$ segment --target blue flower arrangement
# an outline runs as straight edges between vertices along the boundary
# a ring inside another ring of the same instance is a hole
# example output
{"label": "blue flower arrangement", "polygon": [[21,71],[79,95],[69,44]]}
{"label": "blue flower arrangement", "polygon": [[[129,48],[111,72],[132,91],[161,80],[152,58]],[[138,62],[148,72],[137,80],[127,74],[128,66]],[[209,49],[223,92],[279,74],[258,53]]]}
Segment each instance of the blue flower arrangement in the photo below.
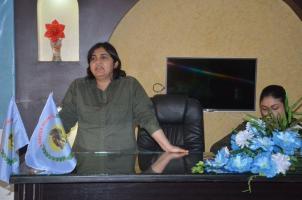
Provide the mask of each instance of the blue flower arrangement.
{"label": "blue flower arrangement", "polygon": [[295,159],[294,158],[295,153],[302,149],[302,140],[298,130],[289,128],[283,131],[275,129],[271,134],[266,129],[266,123],[261,119],[250,118],[246,124],[246,129],[233,134],[231,138],[231,151],[228,147],[224,147],[218,151],[213,160],[205,160],[205,170],[208,172],[216,172],[237,173],[249,172],[270,178],[275,176],[278,174],[285,174]]}
{"label": "blue flower arrangement", "polygon": [[300,106],[298,102],[302,102],[302,97],[293,105],[288,107],[288,100],[285,101],[286,116],[274,116],[271,111],[267,116],[260,118],[248,115],[246,122],[245,129],[234,133],[231,137],[231,150],[226,147],[222,147],[214,157],[204,162],[201,161],[192,168],[193,173],[213,172],[218,173],[249,173],[270,178],[280,174],[285,174],[297,160],[297,155],[302,153],[302,138],[299,132],[302,128],[299,124],[302,120],[294,117],[302,114],[297,112]]}

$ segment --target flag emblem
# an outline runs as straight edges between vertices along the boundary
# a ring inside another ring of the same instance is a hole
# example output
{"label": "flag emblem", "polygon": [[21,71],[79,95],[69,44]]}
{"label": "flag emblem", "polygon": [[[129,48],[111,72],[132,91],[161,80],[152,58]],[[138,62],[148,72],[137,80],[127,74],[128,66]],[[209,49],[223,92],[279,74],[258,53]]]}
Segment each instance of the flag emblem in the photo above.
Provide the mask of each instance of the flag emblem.
{"label": "flag emblem", "polygon": [[12,166],[14,163],[18,161],[18,159],[17,158],[13,158],[10,156],[12,153],[14,146],[13,137],[13,133],[9,133],[8,136],[7,147],[5,152],[5,148],[3,144],[2,146],[2,142],[0,146],[1,151],[0,155],[4,161],[6,161],[8,165]]}
{"label": "flag emblem", "polygon": [[48,143],[50,147],[53,151],[57,152],[61,151],[64,147],[67,141],[67,137],[63,128],[63,127],[54,126],[56,127],[52,128],[49,134],[48,139]]}

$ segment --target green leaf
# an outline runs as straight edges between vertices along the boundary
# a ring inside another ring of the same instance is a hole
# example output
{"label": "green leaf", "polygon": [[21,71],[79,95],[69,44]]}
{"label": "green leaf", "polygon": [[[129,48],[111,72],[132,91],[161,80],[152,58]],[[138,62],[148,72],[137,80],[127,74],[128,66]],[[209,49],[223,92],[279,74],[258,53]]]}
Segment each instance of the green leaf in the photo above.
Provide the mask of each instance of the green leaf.
{"label": "green leaf", "polygon": [[243,192],[247,192],[252,193],[252,188],[251,184],[253,180],[259,176],[260,175],[253,175],[249,177],[248,182],[248,189],[246,190],[241,191]]}
{"label": "green leaf", "polygon": [[285,110],[288,114],[289,110],[291,110],[288,103],[288,97],[286,94],[285,102],[285,106],[284,104]]}
{"label": "green leaf", "polygon": [[287,121],[285,117],[281,118],[281,120],[282,128],[280,129],[285,130],[287,126]]}
{"label": "green leaf", "polygon": [[289,125],[290,124],[292,120],[293,114],[291,109],[290,109],[287,111],[288,115],[288,119],[287,117],[288,120]]}
{"label": "green leaf", "polygon": [[247,113],[246,116],[245,120],[250,122],[254,120],[258,120],[258,117],[252,115]]}
{"label": "green leaf", "polygon": [[[290,105],[290,109],[294,111],[298,109],[296,108],[299,108],[302,104],[302,97],[300,97],[291,107]],[[301,105],[300,103],[301,101]]]}
{"label": "green leaf", "polygon": [[192,170],[191,168],[192,173],[200,173],[198,174],[204,173],[204,170],[205,166],[203,161],[199,161],[193,168],[192,166]]}

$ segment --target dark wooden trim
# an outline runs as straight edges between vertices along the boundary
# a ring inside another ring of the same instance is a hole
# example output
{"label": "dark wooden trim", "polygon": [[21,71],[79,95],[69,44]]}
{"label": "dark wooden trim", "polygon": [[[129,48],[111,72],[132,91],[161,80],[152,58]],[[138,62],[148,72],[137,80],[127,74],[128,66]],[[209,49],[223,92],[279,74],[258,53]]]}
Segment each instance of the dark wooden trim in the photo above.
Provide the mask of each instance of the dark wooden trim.
{"label": "dark wooden trim", "polygon": [[283,0],[296,14],[300,19],[301,21],[302,19],[302,0]]}
{"label": "dark wooden trim", "polygon": [[21,184],[21,189],[15,185],[15,200],[46,200],[50,199],[63,200],[69,199],[78,200],[104,200],[130,200],[134,199],[145,200],[202,200],[206,200],[241,199],[245,200],[254,199],[260,200],[275,199],[287,199],[296,200],[301,199],[302,191],[301,192],[302,183],[280,183],[272,182],[252,183],[252,193],[242,192],[247,189],[247,183],[239,182],[232,182],[228,183],[224,182],[207,181],[209,182],[167,183],[160,183],[156,182],[152,183],[81,183],[41,184],[25,184],[24,188]]}
{"label": "dark wooden trim", "polygon": [[[143,183],[154,182],[204,182],[210,181],[219,182],[242,182],[246,183],[250,178],[250,174],[246,174],[240,175],[236,174],[220,175],[211,174],[197,175],[191,175],[187,174],[181,175],[174,174],[168,175],[161,174],[157,175],[140,174],[136,175],[100,175],[102,176],[95,175],[91,176],[71,175],[54,175],[50,176],[40,175],[35,175],[31,176],[25,175],[12,176],[9,182],[13,184],[34,183],[73,183],[75,182],[80,183],[104,182],[102,183],[118,182],[122,183],[137,182]],[[287,176],[280,176],[270,179],[262,177],[257,177],[253,179],[253,182],[283,182],[290,183],[288,182],[302,183],[302,177],[292,174],[288,174]]]}

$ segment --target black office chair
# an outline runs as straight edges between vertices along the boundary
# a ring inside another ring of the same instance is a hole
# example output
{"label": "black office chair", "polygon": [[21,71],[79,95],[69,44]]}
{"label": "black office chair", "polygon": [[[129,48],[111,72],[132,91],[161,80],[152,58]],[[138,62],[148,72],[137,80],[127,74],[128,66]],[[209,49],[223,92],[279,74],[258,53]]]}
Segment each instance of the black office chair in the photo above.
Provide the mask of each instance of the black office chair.
{"label": "black office chair", "polygon": [[[198,100],[190,98],[180,95],[156,95],[151,98],[154,105],[156,115],[161,127],[169,141],[173,144],[187,149],[191,152],[204,152],[204,143],[203,120],[203,113],[202,108]],[[142,151],[163,151],[160,147],[156,142],[149,134],[145,129],[139,127],[138,133],[138,137],[137,141],[139,150]]]}

